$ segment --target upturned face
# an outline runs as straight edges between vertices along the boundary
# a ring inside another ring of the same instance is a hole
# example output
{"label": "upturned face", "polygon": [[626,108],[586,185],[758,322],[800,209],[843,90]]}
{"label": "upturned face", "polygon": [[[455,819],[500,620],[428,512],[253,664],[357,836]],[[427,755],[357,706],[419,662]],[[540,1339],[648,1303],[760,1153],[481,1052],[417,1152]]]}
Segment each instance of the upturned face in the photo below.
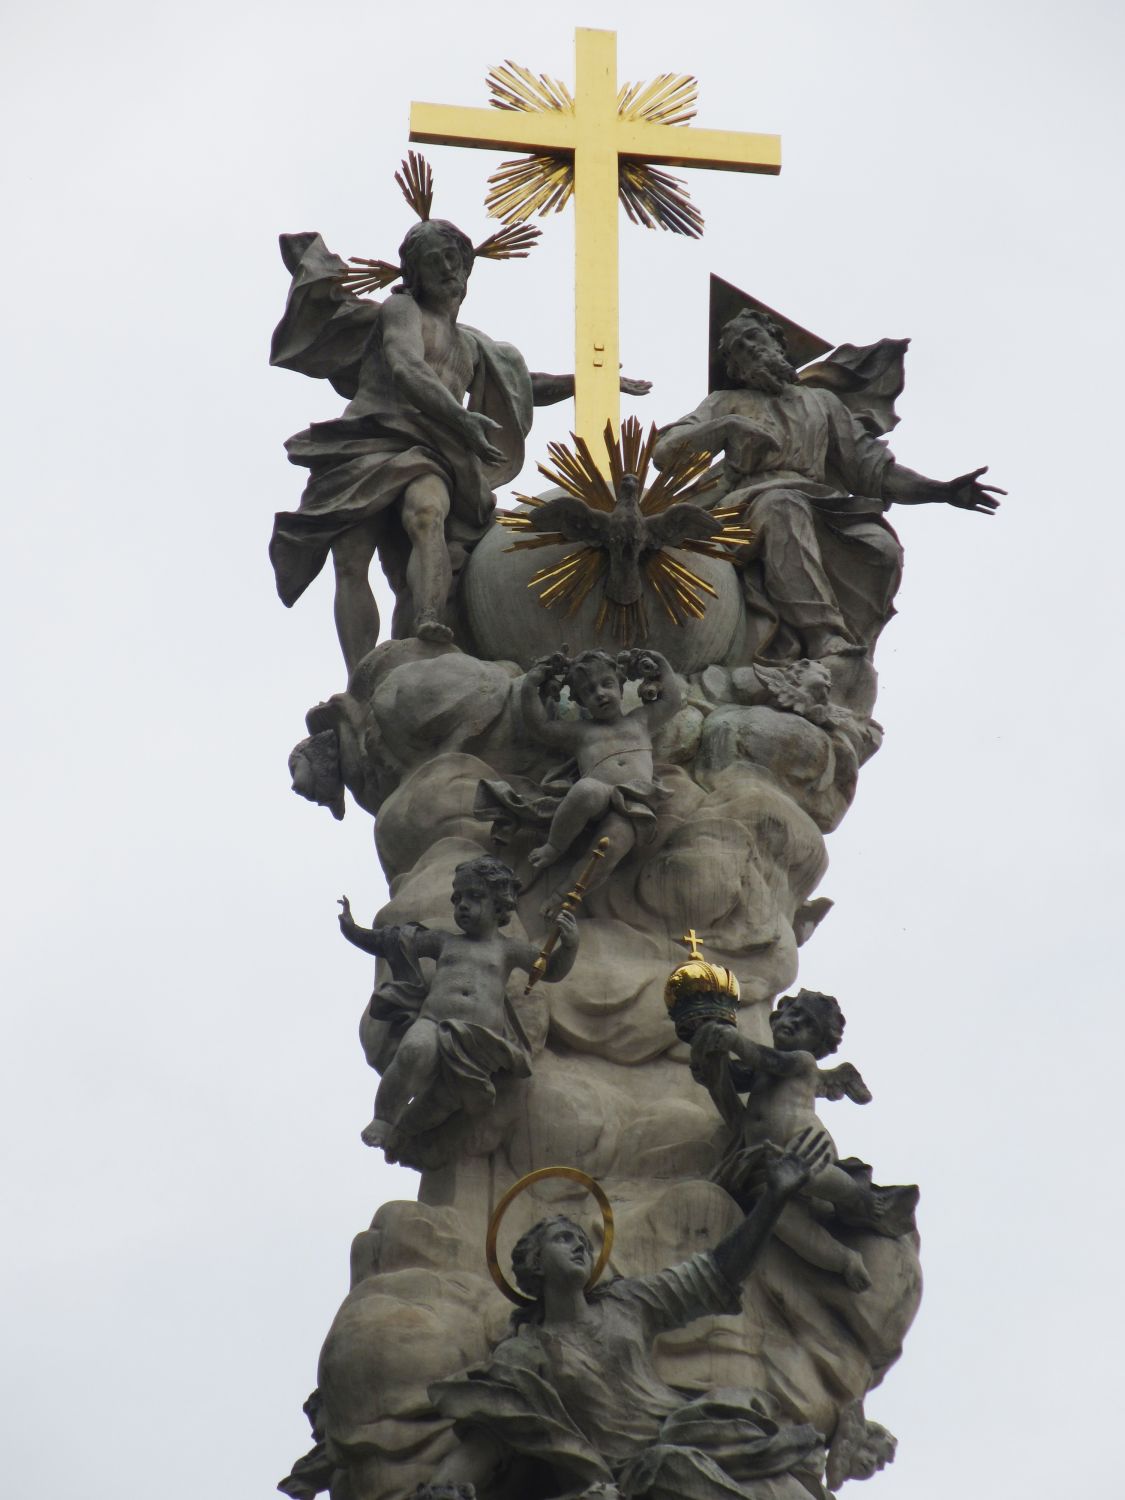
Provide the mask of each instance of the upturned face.
{"label": "upturned face", "polygon": [[584,674],[572,687],[572,692],[581,707],[595,720],[607,721],[620,716],[622,699],[622,688],[615,671],[607,666]]}
{"label": "upturned face", "polygon": [[467,275],[460,250],[448,237],[435,232],[428,235],[423,248],[417,255],[413,277],[415,294],[424,298],[447,300],[452,298],[463,299],[467,289]]}
{"label": "upturned face", "polygon": [[592,1271],[591,1251],[585,1236],[575,1227],[565,1223],[558,1223],[550,1227],[544,1235],[539,1254],[540,1269],[544,1284],[585,1286]]}
{"label": "upturned face", "polygon": [[770,1016],[770,1022],[775,1047],[779,1050],[806,1051],[815,1053],[823,1039],[821,1022],[802,1002],[797,1001]]}
{"label": "upturned face", "polygon": [[455,924],[469,937],[479,937],[495,929],[497,925],[497,916],[492,896],[487,887],[479,878],[471,875],[455,876],[451,899]]}

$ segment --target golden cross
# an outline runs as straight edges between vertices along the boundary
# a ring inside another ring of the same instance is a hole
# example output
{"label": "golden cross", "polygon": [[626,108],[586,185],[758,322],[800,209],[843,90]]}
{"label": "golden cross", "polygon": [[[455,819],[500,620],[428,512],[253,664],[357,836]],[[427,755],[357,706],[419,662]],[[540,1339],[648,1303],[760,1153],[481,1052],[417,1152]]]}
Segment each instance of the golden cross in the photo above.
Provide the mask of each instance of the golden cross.
{"label": "golden cross", "polygon": [[689,928],[688,932],[681,938],[681,941],[690,945],[690,957],[693,959],[703,959],[703,955],[698,946],[699,942],[698,935],[694,928]]}
{"label": "golden cross", "polygon": [[619,392],[618,203],[620,162],[627,161],[773,174],[780,172],[780,138],[774,135],[705,130],[683,125],[656,123],[624,108],[625,92],[617,87],[616,32],[578,28],[575,34],[575,89],[572,101],[563,89],[558,105],[538,108],[470,108],[423,103],[411,104],[410,139],[417,142],[551,154],[573,159],[575,210],[575,429],[601,463],[602,435],[607,419],[619,430]]}

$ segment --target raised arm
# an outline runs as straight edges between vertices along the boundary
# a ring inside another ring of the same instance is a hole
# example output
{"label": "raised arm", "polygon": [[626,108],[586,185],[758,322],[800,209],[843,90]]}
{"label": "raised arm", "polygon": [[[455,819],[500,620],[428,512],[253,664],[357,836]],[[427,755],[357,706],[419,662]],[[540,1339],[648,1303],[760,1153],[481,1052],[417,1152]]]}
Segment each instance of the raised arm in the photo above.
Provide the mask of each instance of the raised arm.
{"label": "raised arm", "polygon": [[489,464],[503,464],[504,456],[489,440],[489,434],[499,430],[499,424],[484,415],[464,408],[425,362],[421,322],[417,306],[409,295],[393,295],[382,306],[382,348],[388,371],[400,392],[422,412],[456,433],[477,457]]}
{"label": "raised arm", "polygon": [[[690,1068],[694,1080],[705,1087],[721,1117],[732,1131],[738,1131],[742,1125],[745,1109],[734,1083],[729,1057],[729,1042],[719,1034],[728,1032],[733,1028],[717,1023],[707,1023],[698,1030],[693,1038]],[[709,1044],[701,1039],[706,1034],[715,1034],[714,1041]]]}
{"label": "raised arm", "polygon": [[831,1146],[824,1132],[810,1127],[797,1136],[791,1149],[767,1166],[765,1192],[741,1224],[714,1247],[710,1254],[727,1281],[736,1287],[746,1279],[760,1255],[788,1199],[831,1159]]}
{"label": "raised arm", "polygon": [[[633,652],[630,673],[641,677],[641,695],[643,708],[650,728],[655,731],[671,720],[683,705],[683,694],[679,678],[665,657],[656,651],[646,649]],[[646,697],[646,689],[650,700]]]}
{"label": "raised arm", "polygon": [[363,951],[377,957],[384,955],[382,930],[378,928],[364,928],[355,923],[348,898],[344,895],[338,900],[341,910],[338,918],[341,933],[349,942]]}
{"label": "raised arm", "polygon": [[403,933],[412,932],[413,951],[418,958],[440,958],[447,934],[410,923],[403,927],[394,925],[383,928],[365,928],[354,922],[348,898],[344,896],[339,899],[340,908],[339,921],[341,933],[350,943],[375,957],[387,958],[394,970],[397,962]]}
{"label": "raised arm", "polygon": [[810,1054],[799,1052],[783,1052],[771,1047],[756,1043],[744,1036],[734,1027],[711,1021],[701,1026],[692,1039],[691,1069],[694,1077],[707,1087],[721,1113],[730,1123],[734,1114],[741,1111],[731,1074],[731,1054],[752,1071],[779,1078],[792,1077],[815,1064]]}
{"label": "raised arm", "polygon": [[524,675],[520,688],[520,707],[522,717],[527,727],[544,743],[570,749],[574,747],[574,734],[572,726],[566,722],[550,718],[540,695],[540,687],[555,673],[557,664],[553,658],[542,658]]}

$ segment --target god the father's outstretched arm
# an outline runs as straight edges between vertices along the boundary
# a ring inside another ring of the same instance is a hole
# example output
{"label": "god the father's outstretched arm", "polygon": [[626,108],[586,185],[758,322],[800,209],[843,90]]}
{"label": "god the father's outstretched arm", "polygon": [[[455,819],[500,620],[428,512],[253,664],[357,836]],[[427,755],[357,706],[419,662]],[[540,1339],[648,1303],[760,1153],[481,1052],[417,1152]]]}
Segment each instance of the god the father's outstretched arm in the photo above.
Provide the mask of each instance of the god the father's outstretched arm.
{"label": "god the father's outstretched arm", "polygon": [[796,1138],[792,1148],[767,1167],[767,1184],[765,1192],[741,1224],[709,1252],[718,1268],[732,1286],[738,1286],[746,1279],[765,1246],[788,1199],[831,1159],[831,1147],[824,1132],[810,1127]]}

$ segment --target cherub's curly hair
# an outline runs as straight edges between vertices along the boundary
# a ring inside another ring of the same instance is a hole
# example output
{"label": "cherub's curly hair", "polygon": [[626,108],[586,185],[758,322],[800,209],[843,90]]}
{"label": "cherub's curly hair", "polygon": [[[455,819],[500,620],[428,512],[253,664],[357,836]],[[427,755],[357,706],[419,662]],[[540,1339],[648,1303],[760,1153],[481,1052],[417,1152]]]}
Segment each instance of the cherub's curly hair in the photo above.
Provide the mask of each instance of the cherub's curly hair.
{"label": "cherub's curly hair", "polygon": [[454,878],[463,871],[471,872],[484,882],[495,907],[499,924],[504,927],[515,910],[520,886],[512,868],[493,855],[482,855],[470,860],[459,863],[454,870]]}
{"label": "cherub's curly hair", "polygon": [[450,221],[439,219],[429,219],[410,226],[399,248],[399,260],[402,272],[402,287],[395,290],[412,291],[415,284],[418,262],[427,238],[436,234],[453,242],[460,253],[466,276],[470,273],[473,267],[475,256],[474,248],[468,236]]}
{"label": "cherub's curly hair", "polygon": [[624,684],[626,680],[625,668],[618,659],[601,650],[593,649],[584,651],[569,661],[565,679],[567,687],[573,692],[578,682],[590,673],[607,668],[617,676],[619,683]]}
{"label": "cherub's curly hair", "polygon": [[792,1005],[800,1003],[816,1017],[820,1024],[822,1040],[820,1046],[812,1053],[818,1060],[838,1050],[846,1024],[844,1015],[835,997],[819,992],[803,989],[797,995],[782,997],[770,1017],[771,1027],[774,1020],[779,1017]]}

